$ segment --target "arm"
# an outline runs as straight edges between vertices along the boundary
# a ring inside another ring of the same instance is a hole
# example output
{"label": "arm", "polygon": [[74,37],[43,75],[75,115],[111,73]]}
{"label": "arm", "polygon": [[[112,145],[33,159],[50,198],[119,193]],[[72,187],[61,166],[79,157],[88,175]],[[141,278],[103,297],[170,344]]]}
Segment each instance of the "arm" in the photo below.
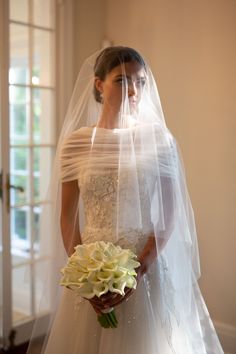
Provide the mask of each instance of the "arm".
{"label": "arm", "polygon": [[69,257],[73,252],[75,246],[81,243],[81,238],[79,228],[79,189],[77,180],[72,180],[74,181],[66,182],[62,183],[62,191],[61,210],[60,223],[63,240],[64,246],[66,251]]}
{"label": "arm", "polygon": [[165,231],[160,231],[157,237],[157,242],[154,232],[150,234],[147,242],[144,248],[138,258],[138,260],[141,264],[138,270],[138,280],[144,274],[146,273],[151,265],[155,260],[165,246],[169,239],[173,230],[174,224],[174,205],[173,186],[173,182],[171,178],[167,177],[161,177],[162,197],[164,218],[165,224]]}

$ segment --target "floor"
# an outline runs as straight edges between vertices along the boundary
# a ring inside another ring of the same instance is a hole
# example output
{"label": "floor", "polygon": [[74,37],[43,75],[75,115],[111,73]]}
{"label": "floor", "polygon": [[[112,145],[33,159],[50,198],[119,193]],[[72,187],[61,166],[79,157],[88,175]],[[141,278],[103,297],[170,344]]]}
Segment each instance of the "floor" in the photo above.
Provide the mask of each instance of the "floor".
{"label": "floor", "polygon": [[[7,351],[1,351],[0,349],[0,354],[26,354],[27,349],[28,345],[28,343],[25,344],[20,346],[16,348],[6,352]],[[227,354],[232,354],[230,353],[224,353]]]}
{"label": "floor", "polygon": [[25,354],[27,350],[28,344],[27,342],[26,344],[19,346],[11,350],[6,351],[2,350],[0,350],[0,354]]}
{"label": "floor", "polygon": [[[6,351],[0,349],[0,354],[26,354],[27,349],[28,347],[28,343],[26,343],[21,345]],[[31,353],[34,354],[40,354],[40,349],[38,348],[42,348],[41,344],[42,344],[43,337],[41,337],[41,338],[34,341],[33,347],[31,347]]]}

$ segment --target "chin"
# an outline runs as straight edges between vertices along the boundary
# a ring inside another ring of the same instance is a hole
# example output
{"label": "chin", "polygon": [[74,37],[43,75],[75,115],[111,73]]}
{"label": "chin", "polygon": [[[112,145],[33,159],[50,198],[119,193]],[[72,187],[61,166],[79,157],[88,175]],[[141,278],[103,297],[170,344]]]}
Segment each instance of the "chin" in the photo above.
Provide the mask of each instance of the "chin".
{"label": "chin", "polygon": [[128,107],[130,108],[130,113],[133,114],[137,113],[138,111],[138,106],[135,104],[136,105],[132,104]]}

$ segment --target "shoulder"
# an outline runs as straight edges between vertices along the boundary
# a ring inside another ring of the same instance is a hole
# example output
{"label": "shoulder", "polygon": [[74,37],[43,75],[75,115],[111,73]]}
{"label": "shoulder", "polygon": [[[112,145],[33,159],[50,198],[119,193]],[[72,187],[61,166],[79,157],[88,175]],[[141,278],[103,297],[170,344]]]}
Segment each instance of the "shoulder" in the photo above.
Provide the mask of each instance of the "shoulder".
{"label": "shoulder", "polygon": [[69,134],[63,138],[60,145],[60,149],[61,153],[65,153],[68,150],[76,150],[81,148],[91,143],[91,129],[88,127],[83,127],[81,128],[76,130]]}
{"label": "shoulder", "polygon": [[61,168],[61,178],[62,182],[67,182],[77,180],[79,176],[79,171],[84,165],[88,156],[88,151],[90,150],[91,142],[91,136],[89,134],[89,130],[85,128],[81,128],[74,131],[63,138],[59,144],[59,156]]}
{"label": "shoulder", "polygon": [[67,142],[72,142],[76,140],[85,138],[89,136],[91,136],[92,127],[82,127],[78,129],[71,132],[64,137],[62,142],[66,143]]}

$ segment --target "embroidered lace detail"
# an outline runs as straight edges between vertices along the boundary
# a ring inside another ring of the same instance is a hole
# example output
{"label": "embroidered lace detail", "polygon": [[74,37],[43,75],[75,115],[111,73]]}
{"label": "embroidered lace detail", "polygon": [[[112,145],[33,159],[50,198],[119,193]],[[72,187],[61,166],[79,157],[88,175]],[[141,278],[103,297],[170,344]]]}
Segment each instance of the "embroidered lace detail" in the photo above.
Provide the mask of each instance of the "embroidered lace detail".
{"label": "embroidered lace detail", "polygon": [[85,227],[89,229],[102,229],[106,229],[106,233],[110,236],[113,231],[116,221],[116,215],[117,193],[116,194],[118,179],[116,174],[102,175],[98,175],[85,173],[80,176],[79,182],[79,186],[81,191],[81,195],[84,203],[85,217]]}
{"label": "embroidered lace detail", "polygon": [[[145,188],[143,188],[142,205],[140,220],[142,220],[141,224],[137,226],[137,221],[135,217],[137,208],[132,192],[134,188],[131,181],[125,173],[119,177],[121,181],[120,185],[126,188],[119,190],[119,196],[117,195],[118,183],[118,179],[117,172],[111,171],[103,175],[86,170],[86,172],[81,171],[79,177],[78,181],[81,194],[84,205],[85,223],[84,229],[82,233],[82,243],[89,243],[101,240],[118,244],[122,247],[131,249],[137,253],[144,245],[146,240],[152,229],[149,212],[150,208],[147,204],[148,198],[145,198]],[[125,206],[125,210],[117,210],[117,198],[124,198],[121,206]],[[117,215],[119,215],[119,229],[117,232]]]}

